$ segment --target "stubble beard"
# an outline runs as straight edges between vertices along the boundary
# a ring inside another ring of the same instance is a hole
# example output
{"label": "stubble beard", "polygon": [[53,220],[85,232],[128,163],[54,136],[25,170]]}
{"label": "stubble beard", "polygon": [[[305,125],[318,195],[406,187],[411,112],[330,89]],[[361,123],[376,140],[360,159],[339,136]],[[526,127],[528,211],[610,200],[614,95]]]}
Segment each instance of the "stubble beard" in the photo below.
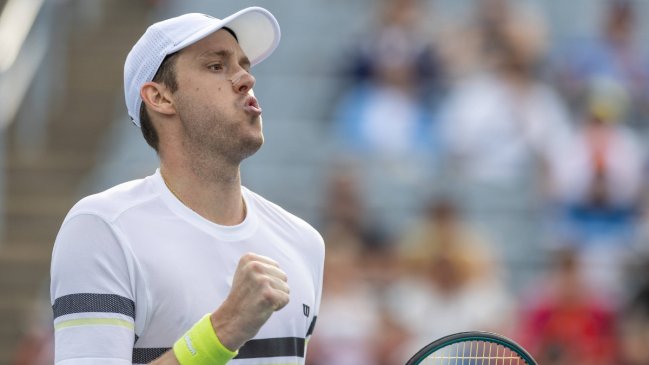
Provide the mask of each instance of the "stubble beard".
{"label": "stubble beard", "polygon": [[181,118],[185,134],[183,141],[183,147],[188,155],[192,171],[198,176],[209,181],[232,182],[239,179],[239,168],[242,161],[257,152],[263,144],[263,135],[260,130],[259,135],[251,136],[241,132],[242,123],[262,123],[260,115],[254,120],[248,119],[233,123],[228,121],[227,117],[223,115],[217,115],[210,118],[195,116],[190,124]]}

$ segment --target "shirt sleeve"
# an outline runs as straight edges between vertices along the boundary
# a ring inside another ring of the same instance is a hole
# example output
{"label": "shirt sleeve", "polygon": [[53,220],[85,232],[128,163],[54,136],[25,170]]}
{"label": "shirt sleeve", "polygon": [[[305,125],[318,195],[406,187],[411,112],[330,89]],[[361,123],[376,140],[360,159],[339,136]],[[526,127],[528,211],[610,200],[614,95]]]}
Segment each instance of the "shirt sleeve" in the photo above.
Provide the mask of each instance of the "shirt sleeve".
{"label": "shirt sleeve", "polygon": [[316,296],[314,308],[314,316],[308,330],[306,338],[310,339],[314,331],[318,316],[320,308],[322,292],[324,269],[325,249],[325,245],[324,241],[322,237],[319,233],[315,232],[316,236],[315,240],[317,243],[317,250],[313,250],[316,252],[315,261],[317,269],[315,277],[315,281],[314,286],[316,289]]}
{"label": "shirt sleeve", "polygon": [[102,218],[91,214],[79,214],[65,220],[56,240],[52,256],[51,275],[51,298],[53,309],[55,336],[55,364],[60,365],[82,365],[89,364],[112,365],[132,364],[132,351],[135,339],[134,325],[135,321],[135,290],[132,281],[132,268],[115,232]]}

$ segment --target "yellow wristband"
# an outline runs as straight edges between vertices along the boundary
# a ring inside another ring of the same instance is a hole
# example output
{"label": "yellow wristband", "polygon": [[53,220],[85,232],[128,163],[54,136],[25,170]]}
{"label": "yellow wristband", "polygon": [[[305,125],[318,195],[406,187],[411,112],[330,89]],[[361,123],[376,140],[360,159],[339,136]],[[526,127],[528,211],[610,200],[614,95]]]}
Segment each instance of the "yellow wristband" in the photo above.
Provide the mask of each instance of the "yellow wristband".
{"label": "yellow wristband", "polygon": [[218,338],[212,326],[209,313],[199,321],[184,335],[174,344],[173,349],[175,356],[181,365],[224,365],[237,355],[237,352],[232,352],[223,345]]}

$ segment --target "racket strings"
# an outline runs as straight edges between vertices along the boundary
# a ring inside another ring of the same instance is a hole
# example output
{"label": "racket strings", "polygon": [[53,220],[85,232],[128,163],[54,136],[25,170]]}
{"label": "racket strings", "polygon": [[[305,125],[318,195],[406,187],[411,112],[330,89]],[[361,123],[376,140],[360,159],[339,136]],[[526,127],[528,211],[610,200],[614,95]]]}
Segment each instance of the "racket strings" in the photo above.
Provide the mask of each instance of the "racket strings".
{"label": "racket strings", "polygon": [[524,365],[528,363],[515,351],[507,347],[500,344],[487,341],[463,341],[446,346],[428,355],[425,361],[421,362],[422,365]]}

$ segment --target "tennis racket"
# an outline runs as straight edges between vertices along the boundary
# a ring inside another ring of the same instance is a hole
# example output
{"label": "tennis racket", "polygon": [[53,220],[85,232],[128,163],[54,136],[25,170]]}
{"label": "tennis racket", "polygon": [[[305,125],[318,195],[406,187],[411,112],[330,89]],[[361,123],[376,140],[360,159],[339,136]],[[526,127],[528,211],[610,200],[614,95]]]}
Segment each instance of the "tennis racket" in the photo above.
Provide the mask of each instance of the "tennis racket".
{"label": "tennis racket", "polygon": [[538,365],[527,351],[510,339],[494,333],[475,331],[452,334],[439,339],[424,347],[409,360],[406,365],[522,365]]}

